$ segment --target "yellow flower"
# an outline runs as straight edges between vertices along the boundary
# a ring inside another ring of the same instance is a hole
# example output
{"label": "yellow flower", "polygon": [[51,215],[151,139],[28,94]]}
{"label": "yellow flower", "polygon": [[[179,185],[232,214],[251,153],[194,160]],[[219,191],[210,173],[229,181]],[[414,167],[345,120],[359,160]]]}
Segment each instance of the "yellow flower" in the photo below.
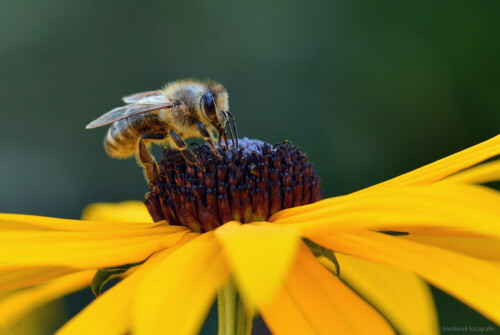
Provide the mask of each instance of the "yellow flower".
{"label": "yellow flower", "polygon": [[0,214],[0,291],[6,294],[0,301],[0,325],[6,327],[32,308],[89,285],[97,269],[113,268],[143,262],[122,274],[124,279],[100,296],[59,330],[58,334],[122,334],[130,330],[133,334],[193,334],[199,330],[218,292],[233,280],[248,310],[256,309],[272,332],[278,334],[393,334],[395,329],[402,334],[437,334],[438,328],[434,305],[426,281],[455,297],[500,325],[500,193],[478,184],[500,179],[500,161],[474,166],[500,153],[500,136],[396,178],[352,194],[326,199],[312,204],[279,211],[265,221],[245,223],[230,221],[209,232],[192,220],[193,229],[151,220],[144,205],[136,202],[91,205],[84,213],[84,221],[9,214]]}

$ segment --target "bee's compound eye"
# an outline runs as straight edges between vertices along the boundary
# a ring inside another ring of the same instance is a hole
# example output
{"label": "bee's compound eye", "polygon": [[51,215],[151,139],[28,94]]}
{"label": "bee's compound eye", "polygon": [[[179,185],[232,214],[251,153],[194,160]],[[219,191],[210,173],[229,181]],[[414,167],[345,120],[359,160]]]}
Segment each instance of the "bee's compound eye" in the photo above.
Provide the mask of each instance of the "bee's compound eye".
{"label": "bee's compound eye", "polygon": [[205,112],[210,119],[216,119],[215,97],[212,92],[208,92],[202,96],[200,103],[201,103],[203,107]]}

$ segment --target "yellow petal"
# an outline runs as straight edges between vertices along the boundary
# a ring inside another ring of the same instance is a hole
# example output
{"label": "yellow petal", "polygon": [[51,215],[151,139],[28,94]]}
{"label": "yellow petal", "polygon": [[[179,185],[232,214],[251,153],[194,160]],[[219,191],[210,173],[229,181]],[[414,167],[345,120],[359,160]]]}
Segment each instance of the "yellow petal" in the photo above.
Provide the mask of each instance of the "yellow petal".
{"label": "yellow petal", "polygon": [[500,154],[500,135],[459,152],[437,161],[382,183],[373,186],[358,192],[367,192],[398,187],[416,185],[427,185],[436,182],[457,172],[465,169]]}
{"label": "yellow petal", "polygon": [[321,245],[334,250],[371,261],[392,266],[415,273],[430,283],[460,300],[500,325],[500,267],[491,263],[447,250],[417,243],[396,237],[369,231],[365,231],[355,234],[344,234],[325,236],[319,236],[310,239]]}
{"label": "yellow petal", "polygon": [[173,226],[159,226],[148,229],[144,229],[108,232],[72,232],[50,231],[8,231],[0,233],[0,270],[23,269],[37,267],[64,266],[78,268],[101,268],[139,262],[145,259],[155,251],[174,245],[188,231],[185,227]]}
{"label": "yellow petal", "polygon": [[486,237],[478,237],[446,236],[431,236],[413,235],[411,234],[407,236],[401,236],[401,238],[424,244],[446,249],[481,259],[494,262],[500,262],[500,238]]}
{"label": "yellow petal", "polygon": [[482,186],[447,184],[436,184],[431,186],[402,188],[378,192],[373,192],[368,196],[364,196],[337,206],[333,205],[327,208],[276,220],[273,223],[286,224],[292,224],[302,230],[304,234],[322,234],[338,231],[354,230],[362,228],[377,230],[396,230],[414,233],[424,232],[428,229],[442,228],[451,234],[455,232],[467,232],[471,234],[479,234],[495,236],[500,236],[500,193]]}
{"label": "yellow petal", "polygon": [[0,325],[6,327],[18,320],[28,312],[49,302],[75,291],[77,291],[89,285],[95,273],[95,270],[87,270],[66,275],[41,285],[25,289],[12,293],[0,301]]}
{"label": "yellow petal", "polygon": [[175,250],[197,236],[197,234],[190,234],[185,235],[177,245],[171,248],[159,252],[150,257],[144,264],[138,266],[137,270],[97,298],[81,312],[64,325],[57,333],[57,335],[68,335],[85,334],[100,335],[125,334],[131,329],[131,318],[132,304],[137,294],[137,288],[143,277],[154,269],[167,257]]}
{"label": "yellow petal", "polygon": [[443,183],[474,183],[478,184],[496,181],[500,180],[500,161],[496,159],[496,161],[488,163],[483,164],[458,173],[447,178],[441,181]]}
{"label": "yellow petal", "polygon": [[438,321],[432,295],[427,284],[415,275],[403,270],[381,265],[338,253],[335,253],[341,268],[340,278],[382,313],[396,328],[402,334],[429,335],[438,334]]}
{"label": "yellow petal", "polygon": [[62,299],[57,299],[46,304],[40,308],[37,308],[25,314],[15,323],[9,324],[8,329],[0,324],[0,334],[5,335],[32,335],[51,334],[55,328],[56,325],[61,324],[65,321],[66,314],[66,307]]}
{"label": "yellow petal", "polygon": [[313,212],[330,209],[334,207],[337,207],[347,202],[351,201],[354,196],[355,200],[358,196],[349,194],[351,195],[333,197],[319,201],[315,203],[297,207],[295,207],[279,211],[270,217],[267,221],[275,223],[286,222],[287,219],[291,218],[292,220],[303,214],[308,215]]}
{"label": "yellow petal", "polygon": [[114,203],[98,203],[87,206],[82,213],[82,219],[92,221],[130,222],[137,222],[152,223],[153,221],[144,203],[137,201],[124,201],[126,202]]}
{"label": "yellow petal", "polygon": [[100,221],[102,222],[63,219],[30,215],[14,214],[8,214],[0,213],[0,231],[19,230],[49,230],[72,231],[88,232],[132,230],[137,229],[145,229],[159,225],[162,222],[153,223],[149,220],[142,223],[124,222],[120,221],[116,222]]}
{"label": "yellow petal", "polygon": [[208,232],[181,247],[166,258],[152,271],[148,274],[140,284],[137,294],[137,300],[133,310],[134,323],[133,334],[174,334],[178,335],[191,334],[196,334],[203,323],[207,313],[215,298],[218,290],[228,279],[229,271],[221,251],[221,247],[213,237],[213,232]]}
{"label": "yellow petal", "polygon": [[262,315],[266,323],[274,334],[394,334],[393,330],[384,318],[373,308],[337,278],[320,265],[309,250],[302,244],[296,262],[293,267],[283,289],[275,301],[261,309]]}
{"label": "yellow petal", "polygon": [[234,274],[236,284],[247,303],[260,306],[266,303],[275,295],[278,288],[282,283],[294,259],[300,240],[299,232],[293,227],[284,227],[268,224],[259,225],[249,224],[241,225],[235,222],[231,222],[219,227],[214,233],[223,246],[225,254]]}
{"label": "yellow petal", "polygon": [[41,268],[18,271],[6,272],[0,273],[0,292],[4,292],[18,289],[31,286],[45,282],[49,280],[57,278],[75,271],[74,269],[58,267],[59,268]]}
{"label": "yellow petal", "polygon": [[[82,311],[63,326],[56,334],[61,335],[91,334],[96,335],[110,335],[115,334],[117,335],[126,334],[130,327],[130,314],[131,304],[140,275],[137,270],[131,276],[124,279],[96,299]],[[146,267],[146,263],[140,266]],[[151,258],[148,262],[153,260]]]}
{"label": "yellow petal", "polygon": [[273,302],[261,308],[261,314],[266,324],[272,332],[273,334],[280,335],[296,334],[307,335],[317,335],[318,333],[314,326],[290,295],[286,289],[282,289],[277,295]]}
{"label": "yellow petal", "polygon": [[491,139],[442,159],[410,172],[389,180],[351,194],[343,196],[329,198],[309,205],[292,208],[281,211],[272,216],[268,221],[273,222],[277,220],[323,208],[350,201],[352,197],[356,198],[371,192],[403,187],[423,185],[428,185],[441,180],[453,174],[500,154],[500,135]]}

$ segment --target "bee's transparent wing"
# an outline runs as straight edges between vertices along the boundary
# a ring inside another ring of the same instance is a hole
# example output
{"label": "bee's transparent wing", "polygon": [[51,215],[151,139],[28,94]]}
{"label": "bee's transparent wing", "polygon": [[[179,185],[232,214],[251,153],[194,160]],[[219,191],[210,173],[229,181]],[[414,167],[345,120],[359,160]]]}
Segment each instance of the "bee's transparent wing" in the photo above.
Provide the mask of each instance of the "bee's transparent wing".
{"label": "bee's transparent wing", "polygon": [[154,91],[152,91],[136,93],[128,96],[123,97],[122,100],[126,103],[130,104],[137,103],[150,103],[146,100],[151,100],[155,102],[164,102],[165,100],[164,96],[160,93],[162,92],[158,90]]}
{"label": "bee's transparent wing", "polygon": [[86,126],[86,129],[90,129],[99,127],[104,126],[129,117],[140,114],[162,109],[167,109],[172,108],[172,102],[162,102],[164,103],[144,104],[133,104],[115,108],[112,110],[104,114],[97,119],[93,121]]}

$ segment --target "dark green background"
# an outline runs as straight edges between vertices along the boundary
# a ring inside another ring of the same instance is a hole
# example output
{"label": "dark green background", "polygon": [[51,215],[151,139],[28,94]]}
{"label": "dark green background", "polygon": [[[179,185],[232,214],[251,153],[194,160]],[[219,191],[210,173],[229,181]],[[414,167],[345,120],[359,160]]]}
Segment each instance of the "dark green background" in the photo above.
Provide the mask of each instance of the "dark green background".
{"label": "dark green background", "polygon": [[[105,129],[86,131],[84,126],[99,115],[120,104],[120,96],[139,91],[160,88],[165,82],[186,77],[212,78],[223,83],[229,91],[231,110],[237,118],[240,134],[274,143],[288,139],[304,147],[323,179],[326,197],[354,191],[405,172],[496,135],[499,127],[500,66],[500,1],[427,1],[411,2],[389,1],[259,1],[235,2],[213,1],[39,1],[0,1],[0,211],[77,218],[85,205],[94,202],[110,202],[142,198],[146,188],[142,173],[133,160],[120,161],[108,158],[101,147]],[[442,326],[466,325],[485,326],[491,324],[439,292],[437,296]],[[81,294],[71,301],[73,310],[89,296]]]}

